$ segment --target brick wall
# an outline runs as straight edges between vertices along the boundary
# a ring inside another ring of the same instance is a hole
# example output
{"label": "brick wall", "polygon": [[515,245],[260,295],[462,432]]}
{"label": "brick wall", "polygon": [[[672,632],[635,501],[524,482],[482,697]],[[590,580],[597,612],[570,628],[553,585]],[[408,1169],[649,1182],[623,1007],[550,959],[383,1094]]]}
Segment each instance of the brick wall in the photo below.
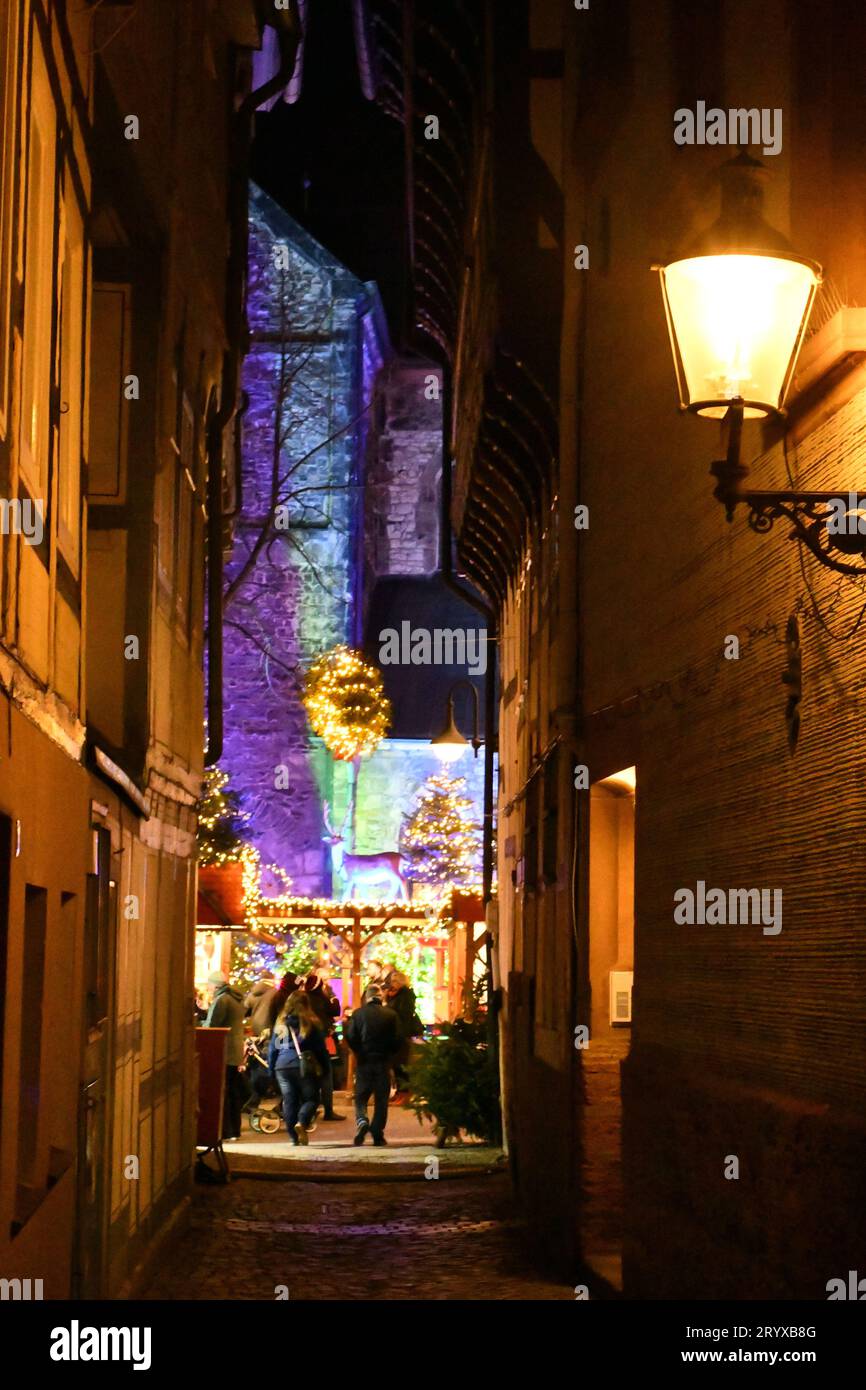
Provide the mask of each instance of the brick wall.
{"label": "brick wall", "polygon": [[[659,289],[646,267],[669,257],[718,214],[714,173],[721,152],[674,147],[668,52],[656,19],[632,5],[628,41],[633,62],[654,81],[622,100],[601,144],[575,114],[577,178],[568,182],[564,248],[590,240],[591,270],[565,273],[561,477],[589,509],[589,530],[575,534],[564,504],[559,549],[545,548],[553,566],[577,556],[580,642],[564,643],[565,613],[515,586],[503,620],[503,661],[500,945],[504,954],[510,1134],[521,1191],[551,1249],[567,1250],[562,1224],[580,1222],[571,1194],[593,1132],[579,1055],[568,1055],[568,1031],[585,1016],[587,841],[577,806],[574,918],[565,900],[555,926],[564,951],[575,945],[576,983],[563,971],[556,1044],[538,1025],[535,906],[506,873],[521,852],[525,812],[519,800],[535,754],[557,731],[593,781],[636,764],[635,967],[633,1046],[624,1070],[624,1268],[626,1297],[824,1298],[827,1280],[866,1265],[862,1193],[866,1059],[866,896],[858,866],[865,821],[863,582],[846,580],[801,557],[782,522],[768,536],[752,533],[741,508],[730,526],[713,496],[708,464],[721,453],[716,426],[676,414],[673,373]],[[775,107],[797,91],[784,156],[774,165],[766,214],[803,254],[821,258],[850,303],[862,303],[863,258],[848,215],[827,216],[834,199],[862,208],[862,163],[830,140],[834,109],[814,95],[829,80],[845,110],[861,91],[840,68],[768,64],[756,50],[735,63],[729,76],[752,105]],[[755,488],[808,488],[862,487],[866,462],[866,392],[854,374],[835,393],[795,407],[783,447],[780,427],[747,426],[743,449]],[[782,889],[783,931],[764,937],[760,926],[687,926],[673,921],[674,893],[703,879],[708,886]],[[801,626],[803,684],[799,741],[789,746],[786,623],[793,613]],[[569,703],[543,666],[546,650],[573,656],[578,720],[574,734],[559,716]],[[787,22],[773,5],[761,38],[785,51]],[[570,1148],[544,1131],[558,1093],[575,1096],[576,1116],[563,1098],[549,1129],[571,1133]],[[814,53],[806,17],[796,25],[802,55]],[[740,1179],[723,1177],[729,1154],[740,1158]],[[566,52],[565,73],[581,72],[580,53]],[[739,638],[739,660],[723,658],[729,635]],[[574,113],[578,93],[569,84],[564,98]],[[544,573],[536,551],[531,574]]]}

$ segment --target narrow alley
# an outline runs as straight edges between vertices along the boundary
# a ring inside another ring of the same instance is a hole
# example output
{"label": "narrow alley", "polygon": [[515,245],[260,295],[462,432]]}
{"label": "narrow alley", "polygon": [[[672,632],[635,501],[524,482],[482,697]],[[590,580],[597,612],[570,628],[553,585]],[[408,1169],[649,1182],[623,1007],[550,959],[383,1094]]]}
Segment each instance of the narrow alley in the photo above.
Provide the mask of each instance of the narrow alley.
{"label": "narrow alley", "polygon": [[388,1180],[368,1176],[361,1180],[329,1181],[246,1178],[195,1192],[190,1227],[141,1295],[150,1300],[438,1300],[574,1300],[574,1289],[538,1272],[510,1197],[508,1174]]}
{"label": "narrow alley", "polygon": [[[844,1348],[845,1304],[866,1301],[866,895],[860,874],[866,817],[866,283],[866,4],[857,0],[83,0],[0,0],[0,1314],[42,1323],[23,1343],[35,1366],[97,1360],[194,1383],[291,1373],[309,1321],[320,1361],[302,1373],[406,1374],[382,1302],[578,1304],[534,1317],[559,1327],[577,1372],[658,1374],[689,1360],[830,1362]],[[498,1381],[477,1323],[499,1316],[506,1357],[523,1320],[473,1308],[457,1339],[460,1377]],[[455,1378],[438,1311],[408,1318],[414,1375]],[[362,1309],[271,1323],[252,1303],[353,1303]],[[375,1360],[355,1364],[356,1342],[321,1336],[356,1320]]]}

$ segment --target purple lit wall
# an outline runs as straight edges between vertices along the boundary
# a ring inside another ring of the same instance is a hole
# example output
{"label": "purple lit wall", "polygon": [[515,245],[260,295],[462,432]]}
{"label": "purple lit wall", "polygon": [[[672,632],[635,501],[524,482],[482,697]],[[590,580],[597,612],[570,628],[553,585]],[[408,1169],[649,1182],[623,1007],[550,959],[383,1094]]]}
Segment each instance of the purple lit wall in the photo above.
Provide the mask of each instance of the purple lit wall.
{"label": "purple lit wall", "polygon": [[[375,286],[363,285],[257,188],[251,194],[249,293],[251,348],[245,364],[243,385],[249,401],[243,420],[242,505],[226,575],[229,596],[225,616],[225,752],[222,762],[251,817],[251,831],[265,861],[280,863],[290,874],[297,893],[316,895],[330,891],[329,859],[322,842],[321,801],[341,801],[346,773],[310,735],[300,697],[303,665],[339,641],[358,640],[363,538],[362,483],[376,378],[389,348]],[[272,503],[275,475],[278,479],[276,524],[262,541]]]}

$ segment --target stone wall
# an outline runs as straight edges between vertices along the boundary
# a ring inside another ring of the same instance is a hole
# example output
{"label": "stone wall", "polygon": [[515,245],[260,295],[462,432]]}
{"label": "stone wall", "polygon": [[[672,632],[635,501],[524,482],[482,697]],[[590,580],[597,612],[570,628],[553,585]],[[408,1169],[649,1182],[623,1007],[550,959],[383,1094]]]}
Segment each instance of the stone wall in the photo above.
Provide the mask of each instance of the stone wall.
{"label": "stone wall", "polygon": [[430,575],[438,569],[439,521],[438,516],[442,444],[442,399],[429,399],[431,375],[439,381],[441,374],[432,364],[399,359],[391,363],[381,379],[379,413],[380,427],[374,456],[369,461],[367,495],[366,556],[368,580],[385,575]]}
{"label": "stone wall", "polygon": [[[276,420],[281,420],[279,500],[288,510],[227,604],[225,635],[225,754],[222,762],[250,817],[251,835],[266,863],[277,863],[289,873],[296,893],[315,896],[331,892],[331,859],[323,842],[322,801],[329,800],[340,820],[350,795],[351,767],[334,762],[320,741],[312,737],[301,700],[303,672],[314,657],[340,642],[358,644],[364,568],[368,581],[387,574],[426,575],[436,570],[438,557],[437,501],[441,460],[441,400],[426,400],[432,365],[402,359],[382,367],[389,346],[374,287],[362,285],[268,198],[255,189],[251,199],[249,316],[253,343],[244,367],[243,472],[242,506],[226,576],[229,588],[239,579],[271,509]],[[424,741],[386,740],[360,772],[356,852],[396,849],[402,820],[422,783],[440,766]],[[481,820],[484,759],[467,756],[459,767]],[[274,248],[287,247],[288,267],[282,269]]]}
{"label": "stone wall", "polygon": [[[334,796],[334,780],[344,775],[310,733],[301,699],[304,669],[316,654],[353,639],[359,456],[365,447],[364,408],[370,404],[383,351],[375,293],[354,278],[265,196],[255,190],[251,199],[249,316],[253,342],[243,372],[249,402],[243,421],[243,501],[226,578],[230,590],[260,538],[274,500],[273,477],[276,444],[280,479],[274,524],[266,544],[228,602],[225,617],[225,767],[251,818],[252,836],[266,862],[277,862],[289,872],[297,892],[319,894],[327,887],[327,855],[322,844],[321,801]],[[274,248],[286,247],[288,268],[281,267]]]}

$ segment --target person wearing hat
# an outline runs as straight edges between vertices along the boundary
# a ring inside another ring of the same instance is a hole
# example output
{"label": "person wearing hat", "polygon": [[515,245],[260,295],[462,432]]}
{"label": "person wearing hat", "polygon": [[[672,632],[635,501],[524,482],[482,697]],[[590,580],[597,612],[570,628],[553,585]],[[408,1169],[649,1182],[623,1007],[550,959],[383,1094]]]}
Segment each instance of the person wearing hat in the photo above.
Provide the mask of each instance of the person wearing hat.
{"label": "person wearing hat", "polygon": [[213,971],[208,977],[208,984],[213,988],[213,996],[204,1027],[229,1028],[226,1052],[226,1072],[222,1135],[223,1139],[235,1139],[241,1136],[241,1111],[246,1098],[246,1087],[242,1070],[244,1062],[244,1006],[242,994],[231,986],[226,975],[220,971]]}

